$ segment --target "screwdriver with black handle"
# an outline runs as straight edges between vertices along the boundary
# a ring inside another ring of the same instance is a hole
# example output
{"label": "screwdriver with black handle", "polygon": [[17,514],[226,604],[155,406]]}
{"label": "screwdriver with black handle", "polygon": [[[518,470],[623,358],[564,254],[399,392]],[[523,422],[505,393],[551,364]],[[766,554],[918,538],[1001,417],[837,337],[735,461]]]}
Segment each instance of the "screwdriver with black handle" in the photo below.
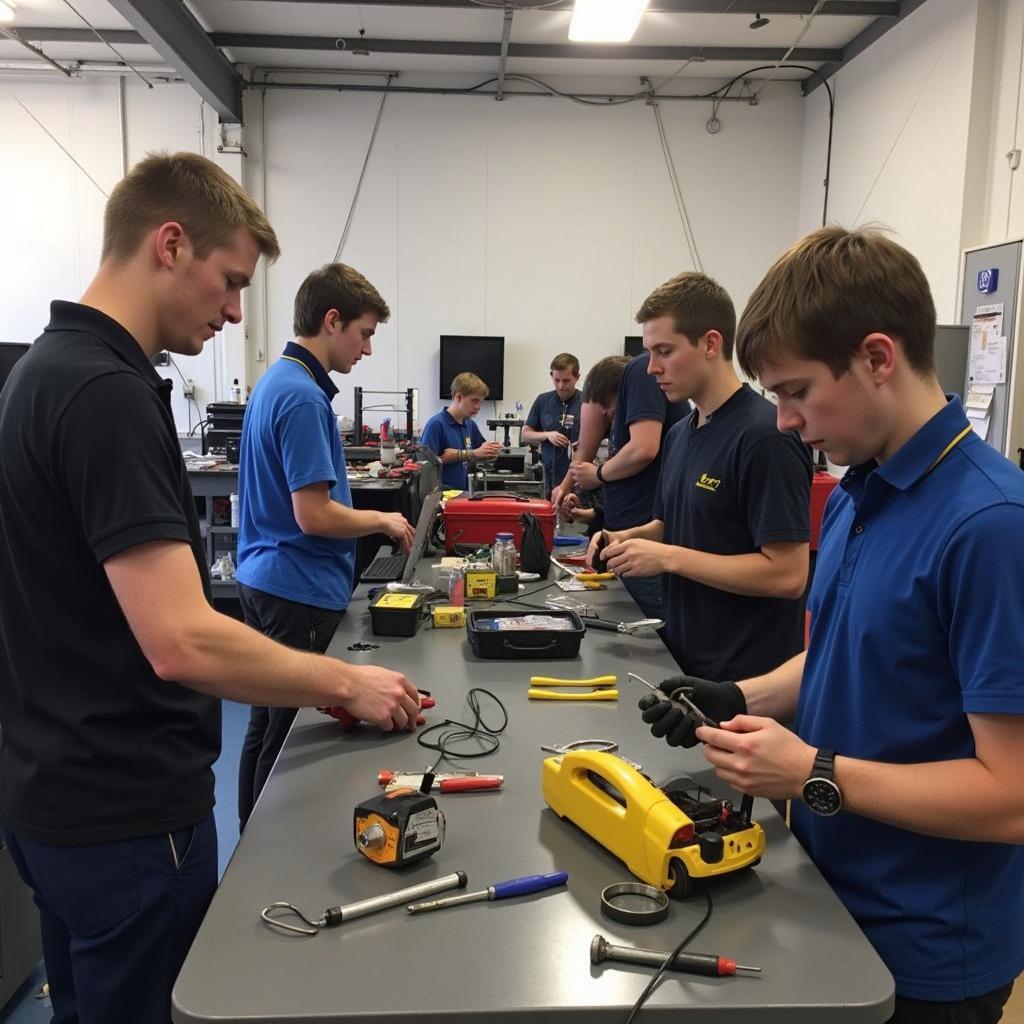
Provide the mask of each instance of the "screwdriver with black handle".
{"label": "screwdriver with black handle", "polygon": [[510,879],[490,886],[486,889],[453,897],[414,903],[407,906],[407,911],[412,914],[439,909],[471,902],[498,900],[538,892],[565,884],[568,879],[568,873],[563,871],[544,874],[538,874]]}
{"label": "screwdriver with black handle", "polygon": [[601,934],[594,936],[590,947],[591,963],[597,964],[607,961],[617,961],[655,967],[667,966],[670,971],[710,976],[734,976],[738,974],[758,975],[763,971],[760,967],[738,964],[733,959],[713,954],[686,952],[679,952],[666,964],[670,956],[669,952],[638,947],[626,947],[610,944]]}

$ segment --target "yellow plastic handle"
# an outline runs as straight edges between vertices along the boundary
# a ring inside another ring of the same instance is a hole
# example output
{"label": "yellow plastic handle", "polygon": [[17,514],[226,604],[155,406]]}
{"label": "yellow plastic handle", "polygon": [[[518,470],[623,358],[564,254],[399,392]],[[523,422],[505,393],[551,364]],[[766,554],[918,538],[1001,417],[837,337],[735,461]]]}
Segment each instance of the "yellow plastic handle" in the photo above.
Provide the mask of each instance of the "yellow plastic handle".
{"label": "yellow plastic handle", "polygon": [[595,690],[584,693],[568,693],[551,690],[530,688],[527,695],[529,699],[564,701],[612,701],[618,699],[618,691],[614,689],[603,689]]}
{"label": "yellow plastic handle", "polygon": [[608,572],[585,572],[576,574],[576,579],[582,582],[590,582],[611,580],[616,578],[614,572],[606,571]]}
{"label": "yellow plastic handle", "polygon": [[617,675],[606,675],[587,679],[568,679],[540,676],[532,676],[530,680],[531,686],[563,687],[580,687],[584,686],[599,687],[611,686],[617,683]]}

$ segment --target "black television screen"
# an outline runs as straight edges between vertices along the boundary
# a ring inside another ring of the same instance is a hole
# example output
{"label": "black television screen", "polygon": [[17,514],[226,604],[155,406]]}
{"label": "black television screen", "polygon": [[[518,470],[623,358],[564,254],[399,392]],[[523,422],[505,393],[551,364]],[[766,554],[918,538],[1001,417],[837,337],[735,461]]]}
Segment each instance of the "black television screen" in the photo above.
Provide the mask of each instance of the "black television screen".
{"label": "black television screen", "polygon": [[623,354],[631,358],[640,355],[644,352],[642,336],[625,336]]}
{"label": "black television screen", "polygon": [[504,337],[488,336],[465,336],[441,335],[440,340],[440,366],[439,397],[446,400],[451,398],[451,385],[454,378],[462,372],[472,372],[481,378],[489,388],[488,399],[499,400],[503,398]]}
{"label": "black television screen", "polygon": [[29,350],[31,344],[21,343],[0,343],[0,388],[2,388],[13,368],[16,361]]}

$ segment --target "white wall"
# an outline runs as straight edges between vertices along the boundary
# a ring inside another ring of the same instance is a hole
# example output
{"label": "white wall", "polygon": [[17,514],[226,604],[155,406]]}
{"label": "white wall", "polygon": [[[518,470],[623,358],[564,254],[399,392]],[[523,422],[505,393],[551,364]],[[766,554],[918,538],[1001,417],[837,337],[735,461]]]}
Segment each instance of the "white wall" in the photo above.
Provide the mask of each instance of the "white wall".
{"label": "white wall", "polygon": [[[568,348],[586,365],[621,349],[623,335],[637,332],[631,317],[646,294],[668,277],[691,266],[650,109],[641,103],[595,109],[549,98],[508,100],[407,94],[390,96],[343,258],[366,274],[392,306],[392,321],[378,331],[376,355],[342,383],[336,411],[351,412],[351,383],[370,389],[421,388],[421,421],[438,409],[437,337],[442,333],[490,333],[506,335],[505,408],[517,398],[527,405],[546,385],[551,355]],[[303,91],[273,91],[248,97],[243,180],[264,206],[282,241],[283,256],[247,296],[245,332],[218,338],[200,358],[176,360],[197,385],[199,405],[226,396],[242,345],[248,346],[250,384],[290,337],[292,297],[307,271],[333,258],[379,106],[378,95]],[[714,137],[704,130],[710,104],[666,101],[661,108],[705,271],[721,279],[740,307],[770,261],[796,234],[801,161],[801,99],[796,85],[775,83],[756,106],[724,103],[718,114],[724,129]],[[16,200],[0,256],[0,338],[19,341],[39,334],[51,297],[78,298],[98,262],[103,196],[1,89],[0,137],[16,141],[0,150],[0,170]],[[115,81],[4,81],[109,192],[121,172],[118,87]],[[201,104],[185,85],[149,89],[130,78],[125,84],[128,163],[154,148],[197,150],[216,158],[216,127],[208,109],[201,135]],[[182,429],[189,419],[179,391],[174,412]],[[687,83],[696,93],[709,83]]]}

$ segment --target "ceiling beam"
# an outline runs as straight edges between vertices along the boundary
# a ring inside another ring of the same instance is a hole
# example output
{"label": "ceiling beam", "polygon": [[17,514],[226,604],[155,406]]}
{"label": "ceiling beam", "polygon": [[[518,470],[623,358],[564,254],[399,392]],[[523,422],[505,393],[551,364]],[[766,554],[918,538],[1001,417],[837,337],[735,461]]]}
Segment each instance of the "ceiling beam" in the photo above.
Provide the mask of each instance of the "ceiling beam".
{"label": "ceiling beam", "polygon": [[[648,13],[673,13],[744,14],[757,13],[769,15],[810,14],[814,9],[816,0],[652,0],[646,9]],[[826,0],[818,14],[829,16],[846,16],[897,17],[900,6],[899,0]],[[305,0],[314,3],[344,5],[358,4],[390,8],[442,8],[502,11],[501,5],[484,6],[471,0]],[[574,0],[560,0],[542,9],[546,12],[556,11],[572,11]],[[294,0],[264,0],[264,2],[294,2]]]}
{"label": "ceiling beam", "polygon": [[898,17],[894,19],[888,18],[877,19],[849,42],[842,50],[842,58],[838,61],[829,61],[822,65],[816,73],[803,80],[802,91],[806,97],[839,71],[856,56],[870,46],[922,4],[926,0],[902,0]]}
{"label": "ceiling beam", "polygon": [[[670,46],[508,43],[508,58],[522,58],[683,61],[688,60],[770,62],[782,59],[787,53],[786,47]],[[337,51],[339,40],[354,47],[358,44],[373,53],[389,53],[500,58],[502,45],[490,42],[380,39],[223,32],[214,32],[209,36],[215,45],[223,48]],[[789,56],[791,62],[840,62],[844,51],[836,48],[808,48],[795,49]]]}
{"label": "ceiling beam", "polygon": [[223,55],[218,51],[201,25],[180,0],[109,0],[111,6],[135,28],[144,41],[154,48],[169,65],[176,69],[201,97],[215,109],[223,122],[242,123],[242,79]]}

